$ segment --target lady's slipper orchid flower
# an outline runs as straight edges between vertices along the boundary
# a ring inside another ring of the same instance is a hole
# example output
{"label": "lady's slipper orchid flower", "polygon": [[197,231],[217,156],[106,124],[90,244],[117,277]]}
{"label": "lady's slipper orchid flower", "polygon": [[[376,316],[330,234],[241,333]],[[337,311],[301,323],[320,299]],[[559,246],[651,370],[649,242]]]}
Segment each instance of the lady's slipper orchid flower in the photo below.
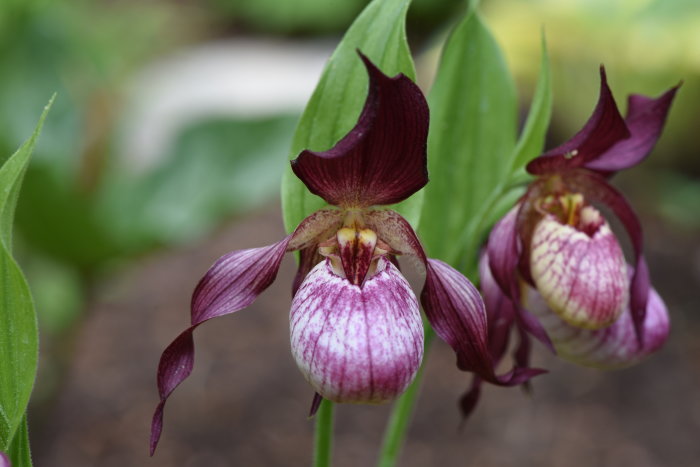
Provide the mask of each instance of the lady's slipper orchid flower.
{"label": "lady's slipper orchid flower", "polygon": [[[624,120],[618,111],[601,66],[601,87],[599,100],[593,114],[585,125],[571,140],[531,161],[525,169],[536,177],[516,206],[496,224],[489,237],[487,251],[480,262],[480,279],[491,327],[489,333],[490,345],[494,361],[499,362],[507,350],[510,327],[517,327],[521,341],[514,358],[519,365],[527,366],[529,358],[529,332],[565,358],[584,365],[607,368],[631,365],[661,346],[668,334],[668,318],[665,306],[650,284],[649,274],[643,255],[642,229],[636,215],[623,196],[606,181],[617,171],[637,165],[649,154],[659,137],[677,88],[673,88],[656,99],[634,94],[629,97],[627,116]],[[608,207],[622,223],[630,237],[635,257],[633,269],[628,266],[618,242],[604,217],[593,203]],[[463,399],[463,410],[470,411],[478,398],[479,378]]]}
{"label": "lady's slipper orchid flower", "polygon": [[487,324],[483,302],[476,288],[461,274],[440,260],[428,259],[411,225],[395,211],[378,209],[373,206],[392,204],[407,198],[428,183],[426,149],[428,126],[428,106],[419,88],[402,74],[390,79],[361,54],[369,75],[369,93],[357,125],[331,149],[321,152],[303,151],[292,163],[292,169],[311,191],[335,207],[315,212],[301,222],[294,232],[271,246],[230,252],[218,260],[196,286],[191,303],[191,325],[164,350],[158,370],[159,403],[152,422],[151,453],[155,448],[161,432],[164,403],[177,385],[192,372],[194,353],[192,333],[202,322],[243,309],[273,282],[285,252],[300,250],[300,264],[293,286],[290,325],[292,354],[305,378],[315,390],[314,407],[322,397],[337,402],[376,403],[391,400],[404,391],[415,377],[423,356],[423,329],[416,297],[395,264],[398,254],[413,257],[426,278],[420,298],[426,315],[438,335],[456,350],[458,367],[495,384],[518,385],[542,371],[518,367],[504,375],[496,375],[487,345]]}

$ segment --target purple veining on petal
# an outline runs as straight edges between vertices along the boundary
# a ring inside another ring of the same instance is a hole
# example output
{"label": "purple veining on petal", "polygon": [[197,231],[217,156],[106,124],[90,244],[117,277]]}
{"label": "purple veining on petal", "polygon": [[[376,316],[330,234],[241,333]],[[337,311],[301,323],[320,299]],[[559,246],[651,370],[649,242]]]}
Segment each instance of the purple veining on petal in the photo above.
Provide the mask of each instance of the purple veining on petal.
{"label": "purple veining on petal", "polygon": [[0,467],[11,467],[11,463],[9,459],[6,454],[1,451],[0,452]]}
{"label": "purple veining on petal", "polygon": [[318,393],[325,398],[337,402],[379,403],[393,399],[405,390],[414,378],[422,360],[423,348],[423,330],[416,298],[407,282],[389,260],[380,257],[376,272],[360,287],[335,274],[329,260],[319,263],[307,276],[293,300],[290,315],[290,329],[292,353],[301,372]]}
{"label": "purple veining on petal", "polygon": [[645,159],[654,147],[662,132],[671,104],[680,85],[672,88],[656,99],[641,95],[630,95],[628,99],[628,109],[625,121],[631,133],[629,138],[618,142],[598,157],[585,164],[586,168],[605,173],[612,173],[635,166]]}
{"label": "purple veining on petal", "polygon": [[370,268],[374,254],[377,238],[376,233],[369,229],[356,230],[351,228],[342,228],[337,233],[337,239],[340,257],[345,276],[353,284],[361,286]]}
{"label": "purple veining on petal", "polygon": [[629,137],[630,133],[618,109],[608,85],[604,68],[600,67],[601,84],[599,99],[593,113],[582,129],[567,142],[551,150],[532,160],[526,167],[528,172],[535,175],[560,172],[564,170],[583,166],[588,162],[603,154],[606,150],[619,141]]}
{"label": "purple veining on petal", "polygon": [[369,92],[364,108],[355,127],[330,150],[319,152],[305,150],[292,163],[292,170],[304,183],[311,192],[325,199],[329,204],[346,207],[363,207],[393,204],[405,199],[420,189],[428,182],[426,149],[429,115],[427,103],[420,89],[408,78],[402,74],[389,79],[364,56],[360,55],[369,73]]}
{"label": "purple veining on petal", "polygon": [[528,296],[531,306],[551,336],[561,357],[565,359],[581,365],[605,369],[623,368],[637,363],[660,348],[667,339],[670,328],[669,318],[665,305],[654,289],[650,290],[643,329],[644,335],[644,345],[640,347],[637,340],[634,325],[629,307],[627,307],[619,319],[607,328],[596,330],[581,329],[567,324],[548,308],[537,292],[531,289]]}
{"label": "purple veining on petal", "polygon": [[427,272],[425,285],[421,295],[421,300],[426,315],[437,335],[451,346],[457,355],[457,365],[461,370],[473,372],[491,383],[508,386],[520,384],[534,376],[543,373],[543,370],[526,368],[516,368],[503,375],[496,375],[493,360],[489,350],[487,320],[483,301],[477,290],[466,277],[442,261],[429,259],[427,265]]}
{"label": "purple veining on petal", "polygon": [[624,256],[616,238],[606,223],[602,224],[594,234],[590,236],[569,225],[562,224],[554,216],[547,214],[537,225],[534,231],[530,258],[531,274],[538,290],[550,307],[565,321],[575,326],[590,329],[598,329],[608,326],[618,318],[627,304],[629,287]]}
{"label": "purple veining on petal", "polygon": [[151,431],[150,451],[153,456],[162,430],[164,405],[175,388],[191,374],[194,362],[194,351],[193,332],[201,324],[210,319],[238,311],[248,306],[273,282],[292,236],[288,236],[278,243],[265,247],[231,252],[223,256],[214,264],[200,281],[192,295],[191,326],[181,333],[164,351],[160,360],[157,377],[160,400],[153,417]]}
{"label": "purple veining on petal", "polygon": [[634,274],[631,280],[630,293],[630,307],[640,346],[643,346],[644,334],[642,328],[647,307],[647,301],[651,286],[648,269],[643,254],[643,233],[641,224],[635,213],[622,194],[610,185],[602,175],[586,170],[578,170],[566,175],[566,184],[574,191],[581,192],[589,202],[597,202],[605,205],[612,209],[625,228],[631,241],[635,256]]}
{"label": "purple veining on petal", "polygon": [[175,388],[190,375],[194,362],[194,348],[193,333],[196,328],[205,321],[241,310],[251,304],[274,280],[285,252],[315,245],[331,232],[342,224],[342,212],[332,209],[318,211],[304,219],[291,235],[272,245],[259,248],[234,251],[219,258],[200,281],[194,291],[191,303],[191,326],[185,330],[166,348],[161,357],[158,369],[158,385],[160,400],[152,419],[150,450],[153,456],[162,430],[164,405]]}

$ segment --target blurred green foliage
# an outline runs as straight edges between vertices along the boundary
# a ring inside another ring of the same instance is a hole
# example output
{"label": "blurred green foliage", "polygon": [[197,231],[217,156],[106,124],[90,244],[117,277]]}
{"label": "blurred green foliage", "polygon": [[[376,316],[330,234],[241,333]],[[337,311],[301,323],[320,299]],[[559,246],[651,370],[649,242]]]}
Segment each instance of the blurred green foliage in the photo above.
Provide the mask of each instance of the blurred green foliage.
{"label": "blurred green foliage", "polygon": [[[306,35],[341,34],[369,2],[369,0],[345,0],[339,1],[315,0],[208,0],[209,3],[231,21],[244,25],[247,29],[268,34],[302,34]],[[408,13],[407,23],[412,35],[428,35],[441,26],[455,14],[456,10],[463,7],[462,2],[453,0],[414,0]]]}

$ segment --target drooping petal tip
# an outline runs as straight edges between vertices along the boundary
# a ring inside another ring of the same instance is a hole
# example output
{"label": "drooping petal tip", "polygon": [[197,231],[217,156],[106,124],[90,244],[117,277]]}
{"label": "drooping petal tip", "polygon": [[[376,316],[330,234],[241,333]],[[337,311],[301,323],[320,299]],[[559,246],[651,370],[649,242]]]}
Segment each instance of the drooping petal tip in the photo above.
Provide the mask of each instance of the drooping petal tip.
{"label": "drooping petal tip", "polygon": [[190,375],[194,364],[194,349],[193,332],[201,324],[211,319],[238,311],[250,305],[274,280],[288,245],[293,236],[289,236],[279,242],[267,247],[235,251],[223,256],[214,264],[200,281],[193,294],[191,305],[191,326],[183,331],[164,351],[159,362],[157,379],[160,401],[155,411],[152,422],[150,448],[151,456],[155,452],[162,430],[164,405],[174,389]]}
{"label": "drooping petal tip", "polygon": [[483,379],[493,384],[507,386],[518,385],[543,372],[544,370],[528,368],[515,368],[503,375],[497,375],[494,368],[495,363],[489,350],[487,319],[483,301],[478,291],[466,277],[444,262],[428,258],[426,281],[420,298],[426,315],[437,335],[452,347],[457,356],[457,365],[461,370],[473,372]]}
{"label": "drooping petal tip", "polygon": [[325,199],[329,204],[353,208],[393,204],[406,199],[421,188],[428,182],[427,167],[427,138],[429,114],[426,100],[418,86],[403,74],[391,78],[382,73],[368,58],[360,54],[369,75],[369,92],[357,124],[331,149],[319,152],[306,150],[291,162],[293,171],[304,183],[311,192]]}

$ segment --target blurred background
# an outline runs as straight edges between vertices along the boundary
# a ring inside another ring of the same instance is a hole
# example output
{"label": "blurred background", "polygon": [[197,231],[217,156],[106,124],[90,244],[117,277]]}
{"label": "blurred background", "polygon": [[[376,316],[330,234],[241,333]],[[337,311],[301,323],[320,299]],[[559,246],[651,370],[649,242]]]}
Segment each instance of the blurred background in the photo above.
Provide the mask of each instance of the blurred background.
{"label": "blurred background", "polygon": [[[41,367],[29,415],[35,466],[282,466],[310,464],[313,423],[305,418],[312,392],[297,371],[289,351],[287,318],[293,261],[287,259],[275,285],[250,308],[197,331],[197,365],[191,378],[175,393],[166,411],[164,436],[155,458],[146,456],[150,418],[157,399],[155,376],[159,354],[188,321],[189,292],[216,257],[230,250],[273,243],[283,235],[279,204],[279,184],[297,119],[333,47],[367,0],[286,0],[4,0],[0,5],[0,162],[6,158],[29,136],[49,96],[58,93],[29,169],[17,213],[17,253],[35,297],[41,328]],[[700,4],[695,0],[483,0],[482,11],[504,51],[518,84],[524,116],[537,77],[540,30],[545,29],[551,56],[555,106],[548,145],[564,141],[579,128],[593,109],[598,90],[597,65],[605,63],[611,85],[622,109],[628,92],[656,95],[684,80],[661,140],[648,162],[616,178],[645,224],[648,257],[654,283],[672,313],[673,334],[665,348],[643,364],[624,371],[605,373],[580,368],[556,360],[538,347],[535,362],[552,370],[535,381],[533,395],[488,386],[479,409],[460,433],[456,401],[469,382],[454,368],[451,350],[437,342],[428,359],[426,384],[400,465],[485,466],[691,466],[700,463],[700,317],[700,158],[698,154],[700,111]],[[407,27],[422,88],[428,90],[442,41],[464,6],[456,0],[414,0]],[[341,406],[337,412],[336,465],[373,465],[389,407]]]}

